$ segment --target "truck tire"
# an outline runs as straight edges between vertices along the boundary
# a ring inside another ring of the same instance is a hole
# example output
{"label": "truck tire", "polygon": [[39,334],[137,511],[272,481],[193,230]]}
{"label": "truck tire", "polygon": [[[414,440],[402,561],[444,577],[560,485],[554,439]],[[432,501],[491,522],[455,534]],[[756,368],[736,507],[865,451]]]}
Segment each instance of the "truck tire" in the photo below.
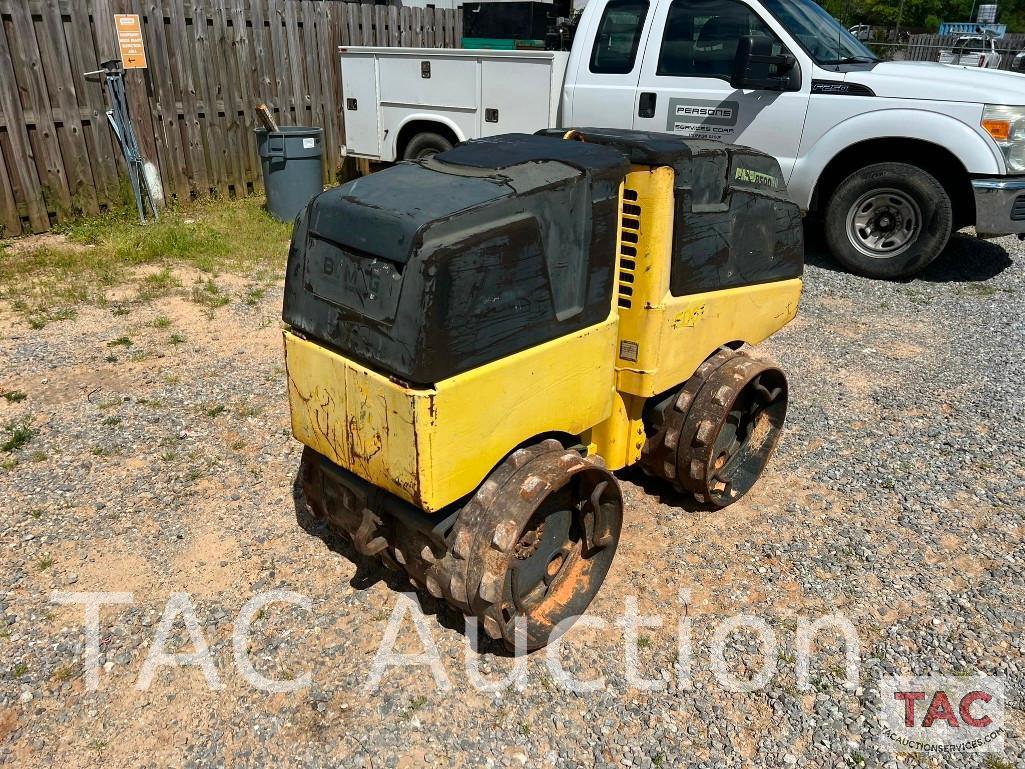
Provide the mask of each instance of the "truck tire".
{"label": "truck tire", "polygon": [[835,189],[827,204],[824,229],[829,248],[835,258],[851,271],[872,278],[893,279],[910,277],[931,263],[945,247],[952,231],[953,210],[949,194],[936,178],[919,167],[899,162],[886,162],[867,166],[852,173]]}
{"label": "truck tire", "polygon": [[415,135],[407,144],[403,153],[403,160],[418,160],[452,149],[453,145],[448,139],[439,134],[431,132],[423,132]]}

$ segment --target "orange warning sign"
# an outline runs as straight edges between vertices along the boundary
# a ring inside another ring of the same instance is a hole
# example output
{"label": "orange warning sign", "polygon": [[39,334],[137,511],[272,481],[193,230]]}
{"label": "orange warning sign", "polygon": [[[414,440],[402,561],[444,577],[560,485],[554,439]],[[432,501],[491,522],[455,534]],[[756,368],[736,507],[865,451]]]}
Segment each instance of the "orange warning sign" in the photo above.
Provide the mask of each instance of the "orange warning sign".
{"label": "orange warning sign", "polygon": [[122,66],[126,69],[147,68],[140,17],[139,15],[131,14],[123,15],[119,14],[114,16]]}

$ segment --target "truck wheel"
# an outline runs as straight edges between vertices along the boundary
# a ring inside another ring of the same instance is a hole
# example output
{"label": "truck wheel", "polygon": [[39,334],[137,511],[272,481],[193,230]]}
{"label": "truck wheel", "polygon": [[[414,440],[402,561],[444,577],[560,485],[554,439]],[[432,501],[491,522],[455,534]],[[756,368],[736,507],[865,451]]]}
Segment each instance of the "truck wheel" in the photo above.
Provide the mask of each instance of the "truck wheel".
{"label": "truck wheel", "polygon": [[416,134],[407,144],[403,153],[403,160],[416,160],[426,158],[453,148],[453,144],[441,134],[430,132]]}
{"label": "truck wheel", "polygon": [[904,163],[888,162],[870,165],[851,174],[834,191],[826,207],[825,232],[830,250],[836,259],[853,272],[875,278],[892,279],[912,276],[933,261],[947,244],[952,230],[953,214],[950,196],[935,177],[918,167]]}

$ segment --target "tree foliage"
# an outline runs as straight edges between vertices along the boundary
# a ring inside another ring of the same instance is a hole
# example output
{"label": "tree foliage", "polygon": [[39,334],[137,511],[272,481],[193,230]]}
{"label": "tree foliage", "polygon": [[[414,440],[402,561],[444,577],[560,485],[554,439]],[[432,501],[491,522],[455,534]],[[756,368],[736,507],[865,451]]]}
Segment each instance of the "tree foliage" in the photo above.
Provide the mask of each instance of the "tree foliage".
{"label": "tree foliage", "polygon": [[[845,25],[866,24],[892,29],[899,22],[903,29],[919,28],[935,31],[941,22],[972,21],[973,0],[904,0],[902,11],[900,0],[820,0],[824,7]],[[1025,31],[1025,0],[1000,0],[998,4],[997,22],[1007,24],[1009,33]]]}

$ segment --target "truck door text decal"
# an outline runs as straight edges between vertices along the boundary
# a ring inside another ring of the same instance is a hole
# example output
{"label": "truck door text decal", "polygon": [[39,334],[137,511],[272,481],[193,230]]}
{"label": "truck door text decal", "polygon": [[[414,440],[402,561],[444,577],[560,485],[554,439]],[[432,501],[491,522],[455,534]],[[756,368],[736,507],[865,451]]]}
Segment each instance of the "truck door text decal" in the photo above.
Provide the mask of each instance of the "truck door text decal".
{"label": "truck door text decal", "polygon": [[731,140],[735,132],[739,114],[739,101],[719,101],[682,98],[669,99],[666,131],[701,138],[722,139]]}

